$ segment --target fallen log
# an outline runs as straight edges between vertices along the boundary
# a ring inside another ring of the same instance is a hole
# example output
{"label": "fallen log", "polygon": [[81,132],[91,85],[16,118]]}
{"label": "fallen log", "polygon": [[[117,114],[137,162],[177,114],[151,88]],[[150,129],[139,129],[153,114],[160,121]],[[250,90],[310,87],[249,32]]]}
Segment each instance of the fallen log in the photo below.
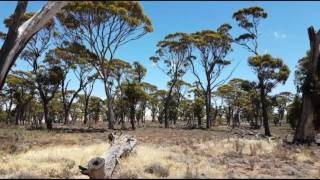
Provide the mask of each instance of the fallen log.
{"label": "fallen log", "polygon": [[132,136],[127,134],[122,134],[120,131],[120,134],[112,133],[108,135],[109,140],[110,144],[110,148],[106,151],[102,157],[96,157],[92,159],[88,162],[88,167],[86,168],[82,166],[79,166],[80,172],[85,175],[89,176],[90,179],[102,179],[111,178],[111,177],[116,166],[119,162],[119,159],[124,156],[129,154],[133,149],[138,141]]}

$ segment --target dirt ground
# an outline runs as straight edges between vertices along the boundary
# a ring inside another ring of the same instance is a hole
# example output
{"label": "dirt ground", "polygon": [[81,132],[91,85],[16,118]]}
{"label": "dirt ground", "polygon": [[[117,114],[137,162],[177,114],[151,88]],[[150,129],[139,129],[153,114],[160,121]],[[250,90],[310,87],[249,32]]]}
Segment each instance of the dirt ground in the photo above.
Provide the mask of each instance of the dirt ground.
{"label": "dirt ground", "polygon": [[[156,124],[149,123],[145,127],[141,127],[134,131],[124,131],[133,135],[138,139],[138,144],[133,152],[127,157],[121,160],[113,175],[114,178],[320,178],[320,147],[315,145],[311,146],[303,146],[289,145],[283,142],[286,135],[292,133],[289,126],[271,127],[273,134],[276,138],[272,139],[258,138],[249,135],[242,137],[234,133],[239,129],[232,130],[224,126],[219,126],[209,130],[174,128],[165,129]],[[107,135],[112,131],[101,129],[102,125],[97,125],[101,130],[90,130],[80,125],[69,127],[60,127],[51,132],[44,130],[28,130],[23,127],[8,127],[0,124],[0,178],[89,178],[80,174],[78,165],[86,166],[88,161],[93,157],[102,155],[108,148]]]}

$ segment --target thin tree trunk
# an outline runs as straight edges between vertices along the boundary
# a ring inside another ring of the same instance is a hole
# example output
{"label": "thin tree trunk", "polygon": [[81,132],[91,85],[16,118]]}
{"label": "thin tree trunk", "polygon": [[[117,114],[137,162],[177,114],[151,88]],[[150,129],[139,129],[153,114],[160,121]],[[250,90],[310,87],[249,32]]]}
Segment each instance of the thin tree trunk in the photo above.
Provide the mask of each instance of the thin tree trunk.
{"label": "thin tree trunk", "polygon": [[46,102],[43,103],[44,113],[44,117],[47,127],[48,130],[52,130],[52,123],[51,118],[48,117],[48,103]]}
{"label": "thin tree trunk", "polygon": [[84,124],[86,124],[88,120],[88,112],[89,98],[90,96],[86,97],[85,98],[85,102],[84,117]]}
{"label": "thin tree trunk", "polygon": [[130,118],[132,129],[135,130],[135,121],[134,123],[135,119],[135,108],[136,107],[132,106],[130,108]]}

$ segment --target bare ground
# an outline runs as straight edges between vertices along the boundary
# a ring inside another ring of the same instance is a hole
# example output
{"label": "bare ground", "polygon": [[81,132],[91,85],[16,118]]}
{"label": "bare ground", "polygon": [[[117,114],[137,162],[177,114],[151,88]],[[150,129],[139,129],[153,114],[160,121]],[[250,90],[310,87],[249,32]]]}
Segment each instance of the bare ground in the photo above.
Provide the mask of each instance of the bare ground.
{"label": "bare ground", "polygon": [[[175,128],[165,129],[160,127],[156,124],[148,124],[147,127],[141,127],[134,131],[125,132],[136,136],[139,144],[130,156],[122,159],[113,176],[115,178],[320,178],[320,146],[299,146],[286,144],[282,140],[291,130],[287,126],[277,127],[271,127],[276,139],[258,139],[253,136],[240,137],[236,135],[237,129],[233,130],[222,126],[207,130]],[[78,165],[86,165],[91,158],[101,155],[109,146],[107,142],[107,135],[110,131],[104,129],[98,125],[95,130],[79,126],[69,127],[59,127],[51,132],[44,130],[27,130],[21,127],[12,127],[2,126],[0,130],[0,178],[88,178],[79,173]]]}

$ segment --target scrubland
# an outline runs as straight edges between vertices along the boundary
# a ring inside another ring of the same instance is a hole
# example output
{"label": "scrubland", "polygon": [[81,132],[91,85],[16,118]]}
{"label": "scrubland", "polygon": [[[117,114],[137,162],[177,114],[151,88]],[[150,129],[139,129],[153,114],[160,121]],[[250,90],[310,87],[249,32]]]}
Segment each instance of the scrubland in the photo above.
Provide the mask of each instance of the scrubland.
{"label": "scrubland", "polygon": [[[258,138],[251,136],[245,136],[241,137],[236,134],[237,129],[232,130],[222,126],[208,130],[173,128],[167,129],[151,126],[141,127],[134,131],[127,131],[123,132],[134,135],[138,140],[137,146],[129,156],[122,158],[113,175],[114,178],[320,178],[320,146],[300,146],[287,144],[283,140],[292,131],[287,127],[272,127],[275,139]],[[86,166],[88,161],[93,157],[102,155],[109,147],[107,137],[109,130],[103,132],[67,131],[28,130],[24,128],[10,127],[2,127],[0,131],[0,178],[89,178],[80,174],[78,165]]]}

